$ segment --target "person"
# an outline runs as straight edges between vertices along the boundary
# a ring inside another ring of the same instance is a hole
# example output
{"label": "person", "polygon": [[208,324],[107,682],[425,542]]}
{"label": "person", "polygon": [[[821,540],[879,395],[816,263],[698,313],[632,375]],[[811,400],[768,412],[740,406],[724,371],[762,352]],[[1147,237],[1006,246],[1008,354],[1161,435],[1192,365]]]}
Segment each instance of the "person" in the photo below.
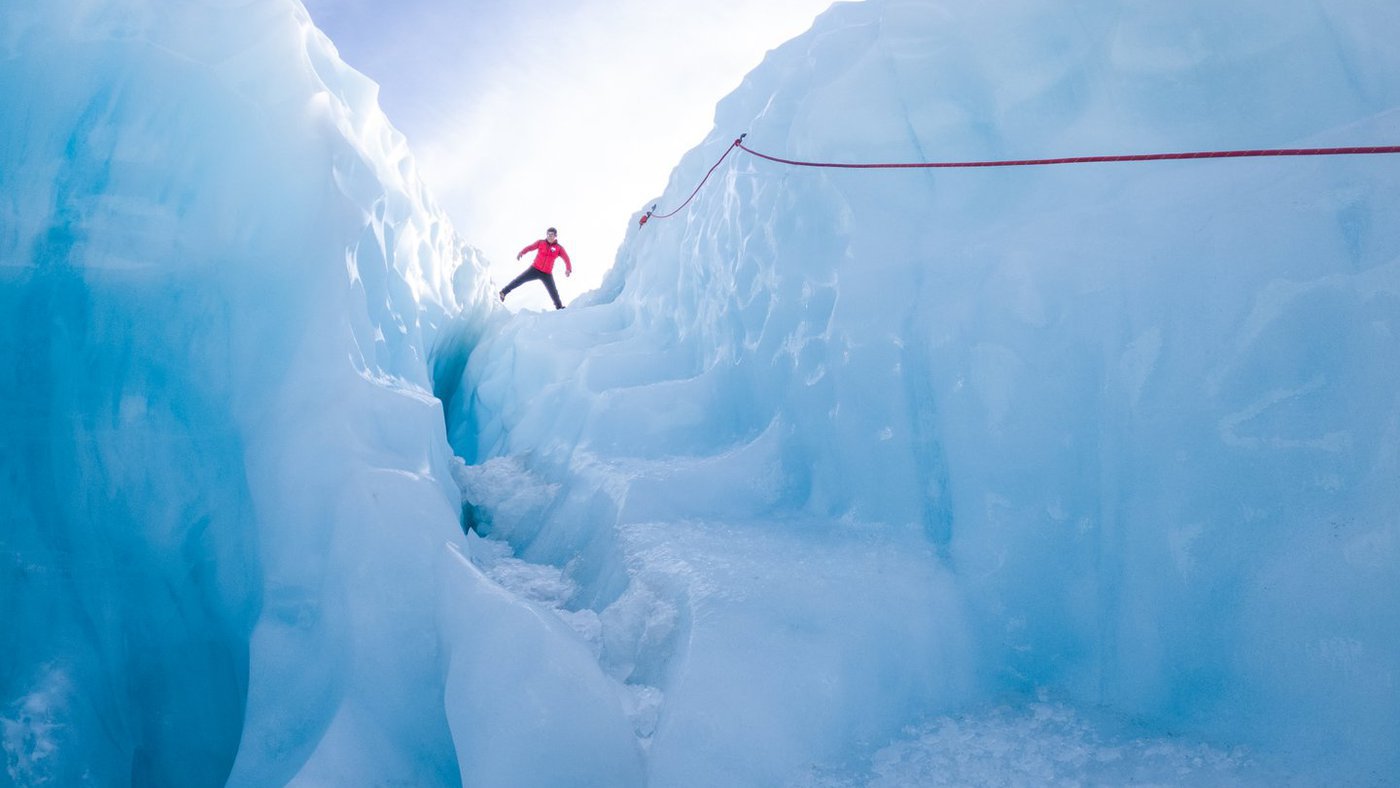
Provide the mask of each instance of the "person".
{"label": "person", "polygon": [[565,276],[571,276],[572,268],[571,261],[563,246],[557,242],[557,230],[553,226],[547,229],[546,238],[527,246],[518,253],[517,260],[521,259],[526,253],[532,251],[536,252],[532,265],[512,281],[497,294],[503,303],[511,291],[528,281],[536,279],[542,281],[555,305],[556,309],[564,309],[552,274],[556,259],[562,257],[566,265]]}

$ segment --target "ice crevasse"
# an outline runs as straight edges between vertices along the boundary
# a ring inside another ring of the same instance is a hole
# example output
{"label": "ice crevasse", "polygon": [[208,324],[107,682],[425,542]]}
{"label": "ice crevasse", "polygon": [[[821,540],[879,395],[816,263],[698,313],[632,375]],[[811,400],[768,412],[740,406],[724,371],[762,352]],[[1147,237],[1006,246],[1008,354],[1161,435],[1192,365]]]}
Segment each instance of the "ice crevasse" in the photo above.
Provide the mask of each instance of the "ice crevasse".
{"label": "ice crevasse", "polygon": [[[1285,778],[1367,784],[1394,780],[1400,736],[1400,465],[1400,233],[1389,219],[1400,197],[1400,159],[1380,157],[1149,163],[993,170],[842,171],[785,167],[734,151],[679,215],[632,226],[608,280],[564,315],[521,316],[478,346],[448,418],[482,527],[527,558],[565,568],[573,615],[597,613],[600,664],[627,684],[658,691],[656,724],[646,729],[650,775],[659,784],[809,781],[963,784],[1055,781],[1269,784]],[[833,6],[806,34],[776,49],[717,107],[715,129],[675,170],[658,211],[680,204],[741,131],[754,149],[807,162],[916,162],[1275,147],[1393,144],[1400,127],[1396,11],[1362,3],[959,3],[876,0]],[[1182,741],[1213,743],[1213,758],[1186,747],[1150,766],[1123,743],[1155,737],[1165,753]],[[1041,771],[1025,744],[1065,736]],[[1021,697],[1024,718],[994,710]]]}
{"label": "ice crevasse", "polygon": [[[0,607],[9,652],[0,664],[0,743],[14,784],[850,785],[1119,783],[1276,784],[1282,779],[1382,785],[1400,772],[1400,486],[1400,230],[1400,162],[1383,157],[982,171],[853,173],[788,169],[734,153],[682,214],[631,230],[603,287],[557,314],[505,314],[478,258],[424,190],[405,143],[376,107],[376,86],[347,67],[292,0],[69,0],[0,9],[0,423],[6,447],[0,462]],[[717,108],[715,129],[675,170],[661,206],[678,203],[740,132],[758,149],[800,159],[905,161],[1395,141],[1400,123],[1400,12],[1361,2],[1121,3],[870,1],[835,5],[804,35],[778,48]]]}

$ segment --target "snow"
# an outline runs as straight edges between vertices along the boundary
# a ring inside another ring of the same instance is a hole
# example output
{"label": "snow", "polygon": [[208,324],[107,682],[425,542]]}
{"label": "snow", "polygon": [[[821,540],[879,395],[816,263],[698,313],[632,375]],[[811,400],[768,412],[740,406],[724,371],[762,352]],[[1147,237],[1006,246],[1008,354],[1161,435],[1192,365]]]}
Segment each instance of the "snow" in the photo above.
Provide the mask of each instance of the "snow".
{"label": "snow", "polygon": [[[1222,751],[1203,744],[1177,741],[1170,737],[1134,735],[1133,726],[1121,720],[1086,720],[1069,707],[1038,699],[1022,711],[1002,706],[956,717],[945,717],[907,729],[903,737],[876,752],[866,768],[852,774],[815,769],[797,783],[828,788],[851,786],[991,786],[1168,785],[1221,786],[1283,784],[1287,776],[1263,770],[1241,751]],[[1114,732],[1105,739],[1104,729]]]}
{"label": "snow", "polygon": [[[1400,772],[1400,352],[1399,158],[1385,157],[1154,163],[1014,170],[847,172],[785,168],[736,151],[680,215],[631,228],[605,285],[560,313],[504,312],[475,252],[423,189],[405,142],[376,107],[375,85],[347,68],[293,0],[69,0],[0,10],[0,371],[1,610],[8,628],[0,676],[0,741],[15,784],[907,785],[1388,783]],[[808,33],[776,49],[716,110],[716,129],[678,165],[660,206],[678,205],[741,131],[755,149],[802,160],[896,161],[1393,142],[1400,127],[1400,11],[1361,2],[1170,4],[870,0],[833,6]]]}

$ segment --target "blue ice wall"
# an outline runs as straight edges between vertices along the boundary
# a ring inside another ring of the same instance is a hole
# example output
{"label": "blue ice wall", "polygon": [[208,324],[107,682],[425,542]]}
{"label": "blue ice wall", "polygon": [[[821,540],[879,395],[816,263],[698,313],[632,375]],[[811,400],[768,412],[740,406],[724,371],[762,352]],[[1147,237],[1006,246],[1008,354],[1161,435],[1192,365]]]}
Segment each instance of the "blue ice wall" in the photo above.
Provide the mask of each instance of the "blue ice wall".
{"label": "blue ice wall", "polygon": [[[604,665],[663,694],[649,757],[662,783],[735,779],[715,763],[739,763],[770,780],[860,741],[897,736],[899,721],[1005,697],[1050,695],[1233,747],[1241,743],[1337,779],[1376,780],[1400,771],[1400,485],[1400,233],[1389,219],[1400,205],[1400,157],[1277,159],[956,171],[834,171],[785,167],[735,152],[680,215],[633,228],[604,287],[565,315],[524,316],[479,349],[466,370],[478,399],[457,411],[457,446],[487,480],[513,466],[536,481],[535,495],[476,492],[485,519],[525,557],[557,563],[582,585],[573,603],[599,612]],[[679,205],[741,131],[756,150],[810,161],[907,162],[1266,147],[1393,144],[1400,132],[1400,53],[1386,44],[1400,29],[1400,11],[1367,3],[1172,3],[876,0],[835,6],[805,35],[773,51],[717,109],[715,130],[679,164],[659,208]],[[628,634],[612,655],[609,624],[636,633],[625,607],[676,608],[670,646]],[[803,703],[878,671],[892,680],[834,705]],[[823,582],[858,554],[846,537],[884,557],[836,589]],[[773,644],[752,621],[803,622],[803,638]],[[922,584],[935,598],[899,605],[889,597]],[[861,628],[835,617],[843,602],[864,609]],[[638,650],[654,662],[644,680],[630,673]],[[757,757],[755,740],[787,743]],[[801,690],[774,692],[773,676]]]}
{"label": "blue ice wall", "polygon": [[461,497],[444,428],[444,405],[471,399],[459,376],[476,341],[504,318],[478,259],[425,191],[404,141],[377,108],[375,85],[345,65],[294,0],[68,0],[7,5],[0,16],[0,295],[0,512],[0,616],[6,621],[0,675],[0,737],[6,785],[477,785],[640,784],[642,752],[627,722],[624,694],[572,632],[535,601],[506,592],[479,569],[461,528]]}
{"label": "blue ice wall", "polygon": [[456,531],[457,490],[450,480],[439,405],[429,392],[427,351],[447,317],[474,298],[470,273],[450,281],[464,259],[461,243],[424,193],[402,141],[374,106],[375,86],[343,66],[296,2],[10,3],[0,17],[0,299],[0,511],[0,617],[6,621],[0,687],[6,774],[14,784],[204,785],[283,782],[321,762],[347,708],[421,707],[411,716],[382,713],[374,735],[360,737],[360,749],[403,751],[370,770],[444,783],[457,780],[456,761],[441,700],[444,678],[435,646],[398,655],[396,620],[410,631],[433,630],[436,586],[392,580],[416,560],[381,549],[380,583],[362,579],[358,555],[406,524],[432,547],[415,561],[432,565]]}

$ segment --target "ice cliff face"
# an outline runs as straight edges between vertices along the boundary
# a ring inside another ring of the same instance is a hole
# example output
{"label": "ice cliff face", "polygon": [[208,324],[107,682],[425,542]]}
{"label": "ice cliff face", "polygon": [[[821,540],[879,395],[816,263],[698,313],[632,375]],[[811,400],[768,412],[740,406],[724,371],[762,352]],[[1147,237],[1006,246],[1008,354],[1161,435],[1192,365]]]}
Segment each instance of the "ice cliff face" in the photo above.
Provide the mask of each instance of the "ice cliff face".
{"label": "ice cliff face", "polygon": [[[604,668],[663,697],[650,746],[652,774],[661,784],[787,779],[806,762],[869,756],[856,742],[890,740],[903,722],[996,697],[1041,691],[1171,729],[1295,755],[1298,768],[1343,764],[1359,780],[1395,773],[1400,732],[1400,523],[1400,352],[1400,234],[1388,218],[1400,204],[1400,160],[1379,158],[1115,165],[1013,171],[849,172],[789,169],[735,153],[682,214],[631,231],[610,279],[584,310],[520,319],[478,348],[466,375],[476,398],[456,409],[454,444],[486,477],[516,466],[542,493],[475,491],[483,523],[531,558],[563,565],[580,584],[572,606],[598,612]],[[816,161],[919,161],[1278,146],[1390,143],[1400,129],[1396,11],[1361,3],[956,3],[877,0],[835,6],[805,35],[775,50],[717,110],[715,132],[677,168],[660,209],[680,203],[740,131],[762,151]]]}
{"label": "ice cliff face", "polygon": [[[494,318],[483,267],[424,191],[404,143],[376,107],[374,85],[346,67],[297,2],[73,1],[13,4],[0,11],[0,84],[8,103],[0,125],[0,422],[5,448],[0,467],[0,614],[6,622],[6,657],[0,664],[0,736],[8,779],[16,784],[269,785],[303,782],[334,784],[499,784],[515,775],[540,785],[581,777],[595,784],[639,784],[642,760],[618,690],[568,628],[486,578],[468,558],[439,395],[451,403],[466,355]],[[541,740],[558,749],[550,758],[533,757]],[[548,703],[518,703],[529,692]]]}
{"label": "ice cliff face", "polygon": [[0,16],[0,324],[3,546],[0,556],[0,608],[7,656],[0,664],[0,713],[9,779],[18,784],[277,784],[299,773],[332,778],[352,768],[414,780],[454,782],[457,772],[442,699],[443,639],[437,635],[435,562],[459,529],[439,403],[431,396],[427,350],[458,309],[480,309],[475,262],[423,190],[403,141],[375,107],[375,86],[344,66],[294,2],[129,2],[9,3]]}

